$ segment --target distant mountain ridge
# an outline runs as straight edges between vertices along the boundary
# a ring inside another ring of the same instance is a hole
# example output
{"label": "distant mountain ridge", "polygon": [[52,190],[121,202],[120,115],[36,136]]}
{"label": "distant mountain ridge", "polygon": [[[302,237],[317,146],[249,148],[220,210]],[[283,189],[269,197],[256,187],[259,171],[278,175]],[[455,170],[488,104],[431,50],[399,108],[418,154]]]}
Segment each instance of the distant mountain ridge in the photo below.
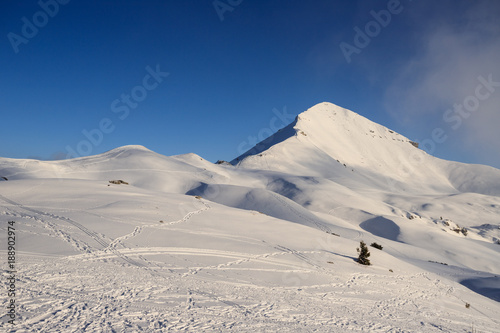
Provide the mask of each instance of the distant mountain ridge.
{"label": "distant mountain ridge", "polygon": [[[238,168],[275,171],[298,175],[332,179],[343,184],[351,184],[390,192],[411,191],[415,193],[462,193],[469,192],[489,195],[500,196],[500,170],[488,166],[467,164],[443,160],[432,156],[414,146],[408,138],[368,119],[354,112],[330,103],[325,102],[316,105],[298,115],[293,122],[230,162]],[[132,145],[117,148],[98,155],[60,161],[46,161],[0,158],[0,176],[10,179],[27,178],[35,178],[88,177],[82,171],[95,169],[100,165],[106,165],[110,169],[120,169],[120,162],[129,157],[128,164],[138,169],[169,170],[173,172],[202,169],[210,169],[218,173],[220,168],[206,167],[211,163],[194,154],[189,154],[169,157],[158,154],[140,145]],[[185,156],[194,156],[187,161]],[[143,160],[141,156],[152,156]],[[190,165],[194,160],[197,166]]]}

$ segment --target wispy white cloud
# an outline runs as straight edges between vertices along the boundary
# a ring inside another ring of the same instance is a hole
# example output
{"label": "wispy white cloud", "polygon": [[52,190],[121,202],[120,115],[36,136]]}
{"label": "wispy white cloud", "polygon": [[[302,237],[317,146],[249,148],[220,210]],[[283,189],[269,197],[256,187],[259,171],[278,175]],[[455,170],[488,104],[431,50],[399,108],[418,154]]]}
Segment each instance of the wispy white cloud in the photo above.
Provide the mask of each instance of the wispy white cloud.
{"label": "wispy white cloud", "polygon": [[431,8],[428,3],[415,8],[413,19],[417,52],[404,63],[399,72],[387,89],[385,96],[385,104],[389,112],[402,123],[428,122],[444,128],[453,139],[466,149],[486,163],[500,166],[500,132],[498,128],[500,121],[500,87],[486,100],[481,102],[478,110],[473,112],[455,129],[442,119],[445,112],[456,104],[463,103],[467,96],[474,95],[479,76],[487,77],[491,74],[494,81],[500,82],[500,20],[500,1],[446,1],[447,7],[443,8],[443,3]]}

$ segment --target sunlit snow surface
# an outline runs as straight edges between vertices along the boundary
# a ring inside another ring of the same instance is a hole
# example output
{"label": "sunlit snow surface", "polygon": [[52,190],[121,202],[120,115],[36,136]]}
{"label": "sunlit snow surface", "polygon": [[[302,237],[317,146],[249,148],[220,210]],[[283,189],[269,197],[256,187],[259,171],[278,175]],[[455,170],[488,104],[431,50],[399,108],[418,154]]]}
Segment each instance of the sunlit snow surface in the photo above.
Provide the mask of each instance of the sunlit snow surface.
{"label": "sunlit snow surface", "polygon": [[[166,157],[139,146],[127,146],[96,156],[72,160],[48,162],[0,158],[0,176],[9,180],[0,182],[1,262],[4,271],[2,284],[7,285],[7,221],[16,221],[17,321],[13,327],[3,315],[1,325],[11,332],[151,332],[156,331],[317,332],[497,332],[500,325],[500,233],[500,169],[438,160],[411,145],[408,139],[345,109],[324,102],[299,115],[294,123],[229,165],[215,165],[194,154]],[[355,262],[360,241],[383,245],[383,251],[370,247],[372,266],[362,266]],[[0,298],[4,310],[8,299],[6,288]],[[110,184],[109,180],[122,180],[130,184]]]}

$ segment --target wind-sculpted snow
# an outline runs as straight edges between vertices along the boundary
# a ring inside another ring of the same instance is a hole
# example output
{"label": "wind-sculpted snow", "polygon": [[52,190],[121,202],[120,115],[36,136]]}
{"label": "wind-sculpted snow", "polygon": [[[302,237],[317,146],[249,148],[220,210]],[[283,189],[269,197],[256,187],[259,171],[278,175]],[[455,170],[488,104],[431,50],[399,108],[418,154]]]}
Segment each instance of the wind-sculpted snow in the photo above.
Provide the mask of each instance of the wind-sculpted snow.
{"label": "wind-sculpted snow", "polygon": [[[500,273],[500,170],[439,160],[414,147],[407,138],[348,110],[324,102],[299,115],[295,122],[229,164],[213,164],[194,154],[163,156],[140,146],[124,146],[99,155],[61,161],[0,159],[0,218],[2,265],[7,265],[7,222],[15,221],[17,246],[16,325],[8,324],[4,311],[0,325],[11,332],[164,332],[171,331],[212,332],[228,331],[247,332],[275,331],[284,332],[498,332],[500,310],[498,277]],[[356,263],[359,242],[382,244],[383,250],[370,247],[372,267]],[[5,310],[9,300],[5,291],[0,297],[0,306]],[[7,283],[8,275],[4,268],[3,283]]]}
{"label": "wind-sculpted snow", "polygon": [[198,187],[188,192],[187,195],[197,195],[204,196],[206,192],[210,192],[213,187],[217,187],[217,191],[220,191],[219,195],[215,196],[213,201],[231,207],[255,211],[277,218],[284,220],[303,224],[311,227],[315,227],[325,231],[329,231],[326,223],[306,209],[289,199],[267,190],[263,189],[254,189],[231,185],[209,185],[203,184]]}

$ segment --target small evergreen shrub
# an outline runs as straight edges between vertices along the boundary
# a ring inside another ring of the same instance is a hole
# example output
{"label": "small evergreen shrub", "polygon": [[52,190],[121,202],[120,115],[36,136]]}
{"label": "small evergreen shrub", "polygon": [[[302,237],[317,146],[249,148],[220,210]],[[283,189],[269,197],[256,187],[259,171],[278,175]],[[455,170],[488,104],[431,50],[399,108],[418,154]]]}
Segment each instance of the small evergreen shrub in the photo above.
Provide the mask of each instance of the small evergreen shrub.
{"label": "small evergreen shrub", "polygon": [[371,255],[365,242],[364,241],[360,241],[360,246],[361,247],[357,248],[358,256],[357,262],[363,265],[371,265],[370,260],[367,258]]}
{"label": "small evergreen shrub", "polygon": [[383,246],[378,244],[375,242],[370,245],[371,246],[380,250],[384,249],[383,248]]}

